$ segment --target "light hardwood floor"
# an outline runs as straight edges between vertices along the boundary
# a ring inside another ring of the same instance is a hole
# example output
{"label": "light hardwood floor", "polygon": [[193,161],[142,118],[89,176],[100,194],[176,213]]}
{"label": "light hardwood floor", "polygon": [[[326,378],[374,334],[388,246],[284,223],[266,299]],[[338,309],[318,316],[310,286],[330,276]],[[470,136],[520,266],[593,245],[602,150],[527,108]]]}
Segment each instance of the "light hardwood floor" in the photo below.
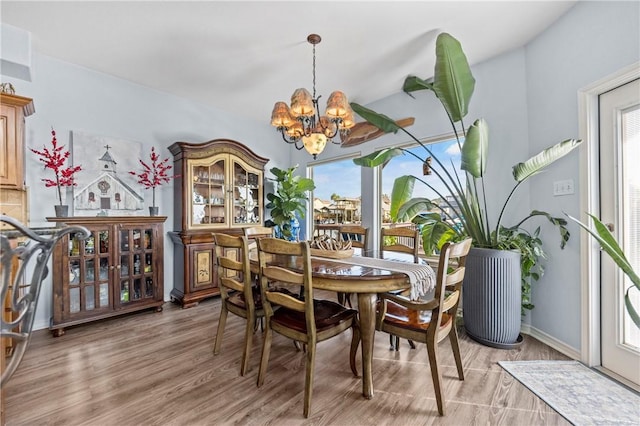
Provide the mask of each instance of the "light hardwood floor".
{"label": "light hardwood floor", "polygon": [[350,332],[318,345],[311,415],[303,419],[304,354],[296,351],[291,342],[275,333],[265,385],[258,390],[256,383],[262,334],[255,332],[249,373],[243,378],[239,374],[243,332],[243,321],[230,314],[220,356],[213,356],[213,345],[220,306],[218,298],[202,301],[197,307],[184,310],[168,302],[162,313],[147,311],[67,329],[64,336],[54,339],[46,329],[35,332],[21,366],[5,388],[7,425],[169,425],[262,424],[285,425],[466,425],[470,424],[543,425],[568,424],[563,418],[503,370],[496,362],[504,360],[567,359],[563,355],[527,335],[521,348],[510,350],[492,349],[473,342],[461,332],[461,349],[466,379],[459,382],[448,339],[441,343],[440,352],[447,412],[445,417],[438,416],[425,346],[419,344],[414,351],[402,340],[400,352],[389,351],[387,334],[376,334],[373,375],[375,394],[372,400],[363,399],[360,378],[353,378],[348,361]]}

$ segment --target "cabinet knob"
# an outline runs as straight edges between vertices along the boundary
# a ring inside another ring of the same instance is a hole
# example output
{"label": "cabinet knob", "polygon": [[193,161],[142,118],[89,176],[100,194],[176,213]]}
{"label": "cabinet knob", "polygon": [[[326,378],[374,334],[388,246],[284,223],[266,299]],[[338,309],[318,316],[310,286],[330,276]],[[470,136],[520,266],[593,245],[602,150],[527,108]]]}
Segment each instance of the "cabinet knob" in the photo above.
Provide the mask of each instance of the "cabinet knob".
{"label": "cabinet knob", "polygon": [[119,269],[117,270],[121,269],[121,265],[119,263],[117,266],[116,264],[116,269]]}

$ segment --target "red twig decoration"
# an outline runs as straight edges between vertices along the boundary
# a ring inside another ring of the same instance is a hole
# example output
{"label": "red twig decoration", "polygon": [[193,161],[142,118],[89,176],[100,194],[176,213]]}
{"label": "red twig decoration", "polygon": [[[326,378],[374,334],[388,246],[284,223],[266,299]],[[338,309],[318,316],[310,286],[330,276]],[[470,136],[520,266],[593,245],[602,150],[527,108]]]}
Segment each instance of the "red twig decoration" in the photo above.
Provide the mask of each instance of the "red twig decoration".
{"label": "red twig decoration", "polygon": [[57,186],[58,197],[60,205],[62,205],[62,196],[61,187],[76,186],[74,178],[75,173],[82,170],[81,166],[74,166],[64,167],[65,162],[70,155],[70,151],[64,151],[64,145],[58,147],[55,130],[52,128],[51,135],[52,133],[51,149],[44,146],[43,150],[39,151],[31,148],[31,151],[40,156],[39,161],[44,162],[45,168],[53,170],[55,174],[55,180],[45,178],[41,179],[47,187]]}
{"label": "red twig decoration", "polygon": [[150,165],[139,159],[139,161],[143,168],[142,172],[130,171],[129,173],[137,178],[138,183],[143,185],[146,188],[152,188],[153,200],[152,206],[155,207],[155,188],[165,183],[167,183],[172,179],[177,177],[180,175],[168,175],[167,171],[173,167],[168,164],[170,158],[166,158],[160,161],[160,156],[155,152],[155,148],[152,146],[150,156],[151,161]]}

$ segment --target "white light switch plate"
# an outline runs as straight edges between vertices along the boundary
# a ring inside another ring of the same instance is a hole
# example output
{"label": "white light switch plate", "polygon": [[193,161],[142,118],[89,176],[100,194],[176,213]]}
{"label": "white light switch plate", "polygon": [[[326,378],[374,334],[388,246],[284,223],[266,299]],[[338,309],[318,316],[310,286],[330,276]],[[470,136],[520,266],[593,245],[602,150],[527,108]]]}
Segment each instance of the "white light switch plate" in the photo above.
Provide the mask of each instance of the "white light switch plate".
{"label": "white light switch plate", "polygon": [[574,194],[574,183],[573,179],[568,179],[570,180],[555,181],[553,185],[553,195],[558,196]]}

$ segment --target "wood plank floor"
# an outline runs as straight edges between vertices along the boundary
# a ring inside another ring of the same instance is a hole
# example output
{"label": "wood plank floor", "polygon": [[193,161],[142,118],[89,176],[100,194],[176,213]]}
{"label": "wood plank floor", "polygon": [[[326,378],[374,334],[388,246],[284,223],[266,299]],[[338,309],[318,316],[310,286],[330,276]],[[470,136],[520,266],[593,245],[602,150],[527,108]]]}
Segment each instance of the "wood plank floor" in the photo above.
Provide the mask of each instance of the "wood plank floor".
{"label": "wood plank floor", "polygon": [[440,348],[447,413],[445,417],[438,416],[426,351],[423,344],[412,351],[404,340],[399,352],[389,351],[387,334],[376,334],[374,361],[374,398],[368,401],[361,396],[361,379],[352,377],[348,361],[350,332],[318,344],[314,389],[310,418],[303,419],[304,356],[287,339],[275,334],[265,385],[258,390],[256,382],[262,335],[260,331],[254,334],[250,371],[242,378],[239,373],[244,321],[230,314],[220,356],[213,356],[212,351],[220,305],[219,299],[213,298],[184,310],[170,303],[165,304],[163,313],[148,311],[67,329],[64,336],[54,339],[47,330],[36,331],[19,370],[5,387],[7,425],[212,425],[220,424],[277,425],[465,425],[470,424],[543,425],[568,424],[563,418],[503,370],[496,362],[504,360],[568,359],[563,355],[527,335],[521,348],[510,350],[492,349],[473,342],[461,332],[461,346],[466,379],[459,382],[448,339],[442,342]]}

